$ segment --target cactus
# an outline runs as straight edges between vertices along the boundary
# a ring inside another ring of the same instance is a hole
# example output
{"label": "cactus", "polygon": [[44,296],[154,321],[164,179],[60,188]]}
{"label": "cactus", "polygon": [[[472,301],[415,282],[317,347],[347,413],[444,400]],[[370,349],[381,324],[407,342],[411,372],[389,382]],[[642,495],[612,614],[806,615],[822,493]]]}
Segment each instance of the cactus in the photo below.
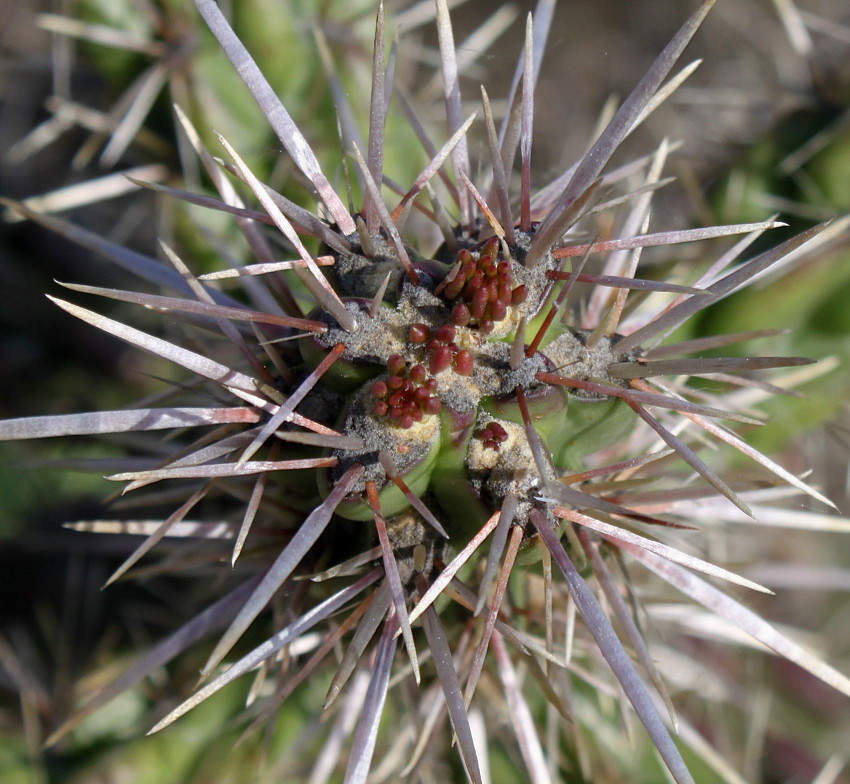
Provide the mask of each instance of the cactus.
{"label": "cactus", "polygon": [[[416,780],[415,763],[441,763],[453,733],[467,779],[483,783],[482,746],[470,717],[499,725],[476,687],[485,676],[501,684],[512,719],[509,730],[530,780],[552,780],[532,714],[540,708],[516,679],[519,660],[540,676],[551,711],[571,713],[570,666],[555,640],[572,634],[565,603],[572,601],[588,631],[580,655],[595,672],[576,668],[575,677],[593,684],[600,653],[675,782],[694,781],[657,695],[669,699],[641,631],[612,574],[626,556],[849,696],[850,681],[694,572],[764,592],[762,586],[667,544],[668,532],[691,525],[694,503],[726,504],[724,514],[754,516],[760,484],[726,480],[703,459],[695,429],[742,452],[795,491],[829,505],[818,491],[749,446],[730,427],[761,423],[735,397],[702,393],[688,379],[809,364],[799,357],[692,358],[693,346],[661,343],[690,318],[732,294],[787,257],[818,246],[829,226],[820,224],[740,263],[750,243],[781,223],[774,221],[650,233],[650,205],[669,152],[666,142],[645,159],[605,171],[621,143],[678,81],[667,77],[714,2],[702,0],[583,157],[560,177],[532,193],[531,156],[534,87],[546,37],[547,2],[527,22],[525,42],[500,131],[483,90],[480,122],[490,155],[483,166],[471,165],[467,140],[474,119],[464,121],[449,11],[444,0],[435,3],[448,136],[392,208],[384,201],[384,133],[390,99],[382,5],[377,14],[368,141],[363,154],[352,140],[347,161],[360,189],[360,208],[353,211],[331,185],[325,168],[214,1],[196,0],[198,9],[320,206],[308,211],[264,183],[239,152],[238,141],[218,137],[226,160],[216,160],[183,109],[177,117],[220,197],[147,186],[234,216],[255,258],[243,265],[199,274],[165,243],[166,265],[77,231],[76,235],[164,291],[160,294],[67,284],[73,292],[133,303],[180,320],[191,339],[164,339],[55,296],[50,298],[70,315],[190,372],[191,383],[172,391],[168,405],[0,422],[2,439],[174,430],[170,456],[109,477],[156,503],[164,483],[187,487],[178,507],[161,519],[86,522],[83,529],[141,532],[147,536],[109,581],[126,576],[165,537],[215,538],[223,526],[228,558],[242,582],[154,649],[53,734],[54,742],[119,692],[204,637],[224,629],[208,656],[198,690],[155,724],[161,730],[245,673],[260,667],[260,680],[278,692],[254,713],[270,717],[283,696],[321,667],[331,672],[324,708],[335,713],[334,726],[313,770],[344,770],[344,781],[365,781],[378,748],[393,780]],[[678,275],[666,282],[636,277],[642,249],[737,236],[741,237],[694,281]],[[380,717],[402,715],[405,693],[392,687],[393,675],[422,696],[398,734],[405,752],[394,756]],[[273,636],[247,650],[249,633],[270,603],[279,613]],[[517,588],[519,574],[544,586],[542,600]],[[22,214],[69,233],[68,225],[19,205]],[[520,171],[518,193],[508,183],[517,151]],[[744,335],[716,336],[714,348],[749,338]],[[291,257],[279,262],[273,242],[287,247]],[[235,193],[234,182],[254,199],[250,207]],[[618,236],[601,235],[604,214]],[[336,740],[354,732],[344,755]],[[580,775],[583,763],[571,760],[567,772]],[[590,586],[594,580],[606,598],[603,606]]]}

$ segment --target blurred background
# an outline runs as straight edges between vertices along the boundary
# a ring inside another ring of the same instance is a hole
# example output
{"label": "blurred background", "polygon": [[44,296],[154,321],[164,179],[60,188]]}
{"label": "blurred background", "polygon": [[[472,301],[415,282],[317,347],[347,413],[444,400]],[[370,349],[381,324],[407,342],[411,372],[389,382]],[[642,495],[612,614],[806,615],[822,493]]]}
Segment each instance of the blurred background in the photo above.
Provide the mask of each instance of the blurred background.
{"label": "blurred background", "polygon": [[[101,593],[100,587],[128,549],[127,540],[68,532],[61,523],[97,517],[113,487],[93,472],[63,471],[63,460],[120,455],[122,440],[0,445],[0,777],[4,782],[201,781],[210,772],[188,761],[215,729],[189,724],[186,751],[155,738],[127,743],[159,685],[154,683],[87,728],[86,739],[45,752],[42,741],[71,712],[80,679],[107,676],[110,661],[164,634],[194,609],[191,591],[177,602],[168,580],[122,582]],[[190,184],[199,178],[177,140],[170,105],[189,96],[198,128],[224,131],[272,180],[290,177],[277,143],[201,27],[191,3],[180,0],[0,0],[0,195],[21,201],[132,169],[139,177],[177,185],[182,169]],[[679,64],[704,59],[687,83],[625,144],[616,161],[651,151],[662,137],[682,144],[670,163],[677,182],[661,195],[653,217],[654,230],[759,220],[779,212],[792,233],[850,210],[850,6],[842,0],[719,0]],[[155,388],[156,363],[62,313],[43,296],[62,293],[55,280],[128,288],[126,277],[78,244],[6,212],[0,232],[0,417],[118,408]],[[771,402],[772,421],[756,442],[785,467],[810,477],[848,516],[848,457],[850,453],[850,241],[846,232],[790,274],[770,277],[708,312],[694,329],[708,332],[787,328],[789,332],[758,344],[759,353],[811,356],[834,368],[803,389],[807,397]],[[535,181],[545,184],[582,154],[609,101],[625,97],[694,5],[671,0],[563,0],[557,7],[537,94],[533,168]],[[233,4],[235,26],[323,160],[339,161],[333,105],[317,50],[317,29],[338,67],[361,126],[365,128],[373,3],[360,1],[241,0]],[[846,700],[780,660],[753,654],[723,664],[758,685],[741,702],[716,745],[734,747],[738,731],[749,739],[744,766],[752,782],[812,782],[831,757],[850,754],[850,708]],[[850,538],[830,532],[794,532],[754,529],[747,553],[735,555],[779,595],[757,606],[767,619],[803,631],[802,638],[839,669],[850,674]],[[497,14],[491,0],[466,0],[451,11],[460,52],[470,58],[462,88],[472,111],[482,81],[493,98],[504,96],[520,48],[525,14],[534,4],[516,1]],[[58,214],[108,239],[156,256],[156,233],[186,238],[187,228],[161,198],[126,186],[121,177],[81,190],[97,200],[60,208]],[[407,25],[396,78],[428,96],[435,38],[429,28],[415,26],[419,4],[389,3]],[[389,176],[404,183],[422,162],[402,145],[386,150]],[[483,50],[477,37],[486,19],[496,42]],[[99,41],[84,40],[89,34],[69,19],[97,25]],[[836,771],[818,784],[850,781]],[[101,199],[113,186],[124,193]]]}

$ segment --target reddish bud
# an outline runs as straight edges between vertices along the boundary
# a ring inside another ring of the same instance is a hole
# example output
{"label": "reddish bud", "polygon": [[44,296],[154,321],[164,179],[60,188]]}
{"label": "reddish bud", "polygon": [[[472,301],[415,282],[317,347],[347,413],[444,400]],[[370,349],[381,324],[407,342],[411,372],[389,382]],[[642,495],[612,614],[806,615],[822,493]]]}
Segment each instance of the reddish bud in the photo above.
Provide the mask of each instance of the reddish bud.
{"label": "reddish bud", "polygon": [[511,304],[511,298],[512,294],[510,286],[510,281],[500,280],[498,287],[498,295],[497,300],[507,306]]}
{"label": "reddish bud", "polygon": [[467,281],[463,291],[464,300],[468,301],[472,299],[476,291],[482,287],[484,279],[483,273],[478,270],[476,270],[475,274]]}
{"label": "reddish bud", "polygon": [[371,394],[376,398],[385,398],[388,393],[388,388],[386,383],[382,381],[378,381],[373,384],[371,388]]}
{"label": "reddish bud", "polygon": [[404,371],[406,363],[403,357],[397,353],[389,357],[387,361],[387,367],[388,373],[392,376],[400,376]]}
{"label": "reddish bud", "polygon": [[426,324],[418,323],[413,325],[409,328],[408,335],[410,342],[418,345],[424,343],[429,337],[429,330]]}
{"label": "reddish bud", "polygon": [[454,326],[447,324],[437,328],[435,335],[436,339],[447,344],[454,341],[456,333]]}
{"label": "reddish bud", "polygon": [[520,285],[513,289],[511,296],[511,305],[515,306],[523,303],[526,299],[528,291],[526,285]]}
{"label": "reddish bud", "polygon": [[429,352],[429,369],[432,374],[436,375],[445,370],[451,365],[452,359],[452,353],[450,348],[446,346],[437,346],[434,350]]}
{"label": "reddish bud", "polygon": [[467,350],[461,350],[453,357],[453,365],[455,372],[462,376],[470,376],[473,371],[473,359],[471,353]]}
{"label": "reddish bud", "polygon": [[486,305],[488,300],[488,290],[482,287],[476,290],[472,299],[471,312],[472,316],[479,320],[484,317]]}
{"label": "reddish bud", "polygon": [[451,312],[451,320],[454,325],[459,326],[464,326],[468,325],[471,319],[471,314],[469,309],[464,303],[458,303],[453,308]]}
{"label": "reddish bud", "polygon": [[447,284],[443,292],[444,297],[450,301],[457,298],[460,294],[465,284],[465,279],[459,275],[455,280]]}
{"label": "reddish bud", "polygon": [[491,437],[498,442],[505,442],[508,438],[508,434],[504,427],[497,422],[491,422],[489,426]]}
{"label": "reddish bud", "polygon": [[499,238],[493,237],[486,242],[480,252],[480,256],[486,256],[494,260],[497,257],[499,249]]}

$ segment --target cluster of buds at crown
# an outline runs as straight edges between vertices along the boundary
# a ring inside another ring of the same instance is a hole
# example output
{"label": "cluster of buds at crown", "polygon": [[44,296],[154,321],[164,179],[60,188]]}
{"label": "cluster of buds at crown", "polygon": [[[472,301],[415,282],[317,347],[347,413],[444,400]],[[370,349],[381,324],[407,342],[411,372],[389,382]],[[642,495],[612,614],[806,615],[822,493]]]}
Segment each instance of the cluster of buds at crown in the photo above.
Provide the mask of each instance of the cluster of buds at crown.
{"label": "cluster of buds at crown", "polygon": [[437,290],[450,302],[459,300],[451,310],[451,321],[458,326],[465,326],[475,321],[482,332],[491,332],[495,323],[506,318],[508,307],[521,304],[527,297],[526,285],[513,286],[510,263],[505,260],[499,261],[500,242],[497,237],[484,242],[478,253],[463,249],[458,252],[457,263]]}
{"label": "cluster of buds at crown", "polygon": [[420,422],[426,414],[437,414],[441,409],[441,401],[432,394],[436,389],[437,381],[429,375],[424,365],[416,364],[408,369],[407,364],[401,355],[393,354],[387,360],[388,379],[373,382],[370,392],[375,401],[373,405],[373,413],[379,417],[388,419],[392,424],[404,429],[410,429],[415,422]]}
{"label": "cluster of buds at crown", "polygon": [[482,441],[485,448],[489,448],[498,451],[501,444],[505,442],[508,438],[508,434],[504,427],[495,421],[493,421],[474,432],[474,437]]}
{"label": "cluster of buds at crown", "polygon": [[412,344],[425,346],[429,370],[432,375],[436,375],[451,367],[460,375],[467,376],[472,375],[473,365],[472,353],[465,349],[460,349],[455,342],[456,334],[456,328],[450,324],[443,325],[432,331],[426,324],[418,323],[411,326],[408,331],[408,338]]}

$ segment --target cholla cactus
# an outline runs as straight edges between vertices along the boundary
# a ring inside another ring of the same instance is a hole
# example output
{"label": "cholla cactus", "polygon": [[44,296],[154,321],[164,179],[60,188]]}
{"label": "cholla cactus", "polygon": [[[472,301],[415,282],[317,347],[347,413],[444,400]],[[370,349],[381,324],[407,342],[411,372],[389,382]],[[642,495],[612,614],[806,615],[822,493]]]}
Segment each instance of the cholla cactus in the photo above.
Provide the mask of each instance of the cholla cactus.
{"label": "cholla cactus", "polygon": [[[234,215],[255,257],[249,264],[196,276],[173,249],[162,245],[171,268],[102,241],[98,248],[165,290],[164,296],[68,284],[73,291],[130,302],[184,319],[192,341],[163,339],[55,297],[56,304],[79,319],[189,371],[189,379],[164,406],[0,422],[3,439],[174,430],[169,457],[109,477],[158,504],[174,496],[161,486],[186,488],[173,511],[160,519],[86,522],[79,528],[146,534],[146,539],[111,578],[124,576],[165,537],[201,537],[221,544],[213,559],[227,558],[241,583],[153,649],[53,735],[59,738],[94,710],[201,639],[221,631],[196,691],[155,725],[157,732],[242,675],[257,670],[251,716],[259,723],[301,684],[330,674],[324,707],[331,719],[316,759],[293,763],[285,779],[366,781],[377,752],[382,779],[449,780],[452,736],[467,779],[489,782],[489,760],[495,740],[505,738],[531,781],[607,780],[606,737],[581,738],[609,721],[585,692],[625,696],[676,782],[693,781],[674,738],[675,712],[643,631],[641,585],[631,583],[625,561],[635,561],[714,613],[848,695],[850,681],[694,572],[761,591],[761,586],[690,554],[702,536],[690,527],[708,513],[736,519],[772,513],[765,499],[791,491],[830,503],[800,479],[748,446],[727,423],[759,424],[747,397],[706,393],[688,381],[697,375],[769,389],[738,373],[807,363],[798,357],[692,358],[692,354],[750,339],[745,333],[663,344],[688,319],[824,237],[823,224],[743,262],[747,247],[776,221],[650,234],[650,200],[660,186],[668,148],[604,173],[622,141],[688,74],[665,81],[714,1],[702,1],[579,162],[546,186],[532,192],[533,93],[554,3],[542,0],[531,17],[500,130],[483,89],[480,121],[490,157],[473,167],[466,142],[476,119],[463,117],[451,20],[445,0],[435,2],[448,138],[439,150],[431,147],[408,99],[394,94],[385,55],[383,7],[377,10],[368,144],[345,144],[362,196],[362,208],[354,213],[332,187],[311,147],[213,1],[195,0],[198,9],[319,202],[315,213],[297,205],[261,182],[239,154],[238,140],[220,139],[227,161],[215,160],[181,109],[177,116],[221,198],[170,190],[172,196]],[[392,208],[384,201],[384,126],[393,100],[402,102],[432,158]],[[693,281],[657,282],[636,277],[642,248],[744,235]],[[778,486],[724,480],[697,452],[717,440],[735,447],[779,480]],[[273,636],[242,654],[233,653],[270,604],[276,609]],[[679,735],[714,765],[697,732],[682,717]],[[246,207],[233,180],[248,189],[259,208]],[[280,241],[295,257],[279,262],[273,248]],[[519,152],[519,192],[509,181]],[[236,298],[218,284],[242,283]],[[522,683],[521,668],[538,683]]]}

